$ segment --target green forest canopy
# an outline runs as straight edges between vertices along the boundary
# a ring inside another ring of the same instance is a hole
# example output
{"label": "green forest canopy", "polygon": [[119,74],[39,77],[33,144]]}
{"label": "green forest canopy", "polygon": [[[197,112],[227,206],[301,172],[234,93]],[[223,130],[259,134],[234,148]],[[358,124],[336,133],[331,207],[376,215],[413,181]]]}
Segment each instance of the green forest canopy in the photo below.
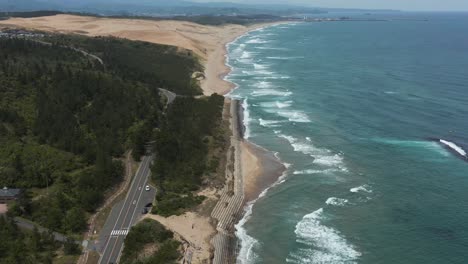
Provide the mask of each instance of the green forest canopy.
{"label": "green forest canopy", "polygon": [[[104,191],[121,180],[123,169],[121,162],[114,158],[121,156],[126,149],[134,149],[137,157],[144,153],[144,144],[152,138],[153,132],[161,122],[162,105],[159,96],[159,86],[184,94],[199,94],[199,85],[191,80],[192,72],[201,67],[195,58],[172,47],[112,38],[92,38],[77,36],[51,35],[39,40],[11,38],[0,38],[0,141],[2,145],[0,152],[0,185],[35,190],[32,197],[27,196],[17,204],[12,205],[12,211],[31,219],[46,227],[68,233],[78,232],[86,226],[86,213],[95,210],[102,200]],[[97,60],[85,55],[77,49],[102,57],[104,66]],[[78,225],[72,225],[66,221],[79,218]]]}

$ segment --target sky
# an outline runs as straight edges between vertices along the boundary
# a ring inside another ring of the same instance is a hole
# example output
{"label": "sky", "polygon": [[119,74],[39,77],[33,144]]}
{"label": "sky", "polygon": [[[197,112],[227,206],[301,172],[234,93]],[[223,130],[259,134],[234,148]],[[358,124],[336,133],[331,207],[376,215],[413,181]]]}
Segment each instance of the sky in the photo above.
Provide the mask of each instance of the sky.
{"label": "sky", "polygon": [[393,9],[413,11],[468,11],[468,0],[289,0],[285,1],[275,0],[194,0],[198,2],[232,2],[250,4],[254,3],[269,4],[275,3],[276,4],[291,4],[304,5],[318,7],[343,8],[383,9]]}

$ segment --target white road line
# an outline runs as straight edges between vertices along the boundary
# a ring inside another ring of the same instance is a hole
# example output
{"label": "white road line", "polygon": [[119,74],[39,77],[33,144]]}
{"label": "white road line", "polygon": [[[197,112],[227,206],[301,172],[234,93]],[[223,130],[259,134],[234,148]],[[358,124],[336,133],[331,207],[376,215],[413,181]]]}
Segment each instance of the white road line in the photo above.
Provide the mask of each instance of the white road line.
{"label": "white road line", "polygon": [[124,236],[128,235],[129,231],[130,230],[124,229],[122,230],[112,230],[111,235],[112,236]]}
{"label": "white road line", "polygon": [[[145,169],[145,165],[144,167],[145,162],[144,158],[143,161],[138,168],[134,178],[133,179],[129,189],[128,190],[126,197],[122,205],[121,209],[117,218],[114,225],[113,229],[115,229],[117,225],[121,215],[125,207],[125,203],[129,197],[133,186],[134,184],[137,180],[136,178],[137,178],[141,168],[143,168],[143,172]],[[110,243],[106,243],[105,247],[101,256],[98,263],[100,264],[102,262],[102,258],[105,256],[107,248],[108,248],[109,244]]]}

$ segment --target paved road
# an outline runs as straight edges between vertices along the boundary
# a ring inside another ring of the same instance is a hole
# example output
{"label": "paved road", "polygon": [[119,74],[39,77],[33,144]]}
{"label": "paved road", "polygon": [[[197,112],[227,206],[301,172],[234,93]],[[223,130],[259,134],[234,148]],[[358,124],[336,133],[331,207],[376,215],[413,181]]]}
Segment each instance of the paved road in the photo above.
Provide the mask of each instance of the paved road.
{"label": "paved road", "polygon": [[142,211],[146,204],[154,198],[155,190],[146,191],[145,189],[150,173],[150,164],[152,160],[152,156],[144,156],[139,168],[132,182],[129,190],[125,199],[114,207],[105,224],[106,227],[102,230],[100,238],[100,250],[102,254],[98,264],[118,263],[123,247],[124,240],[130,229],[134,225],[138,218],[142,215]]}

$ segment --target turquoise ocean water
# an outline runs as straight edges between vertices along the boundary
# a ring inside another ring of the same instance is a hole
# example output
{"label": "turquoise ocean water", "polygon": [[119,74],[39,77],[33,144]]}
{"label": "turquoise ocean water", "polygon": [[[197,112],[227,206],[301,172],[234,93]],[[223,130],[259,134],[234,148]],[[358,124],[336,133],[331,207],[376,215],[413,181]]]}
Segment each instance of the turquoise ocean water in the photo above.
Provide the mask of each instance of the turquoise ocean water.
{"label": "turquoise ocean water", "polygon": [[[248,139],[276,153],[289,168],[283,178],[262,197],[248,207],[246,216],[238,225],[237,235],[242,242],[238,263],[468,263],[468,163],[463,156],[468,148],[468,14],[437,14],[423,13],[418,14],[387,14],[398,19],[385,22],[355,22],[299,23],[269,27],[249,33],[229,45],[229,64],[234,71],[226,78],[239,86],[230,96],[243,98],[246,110],[245,121]],[[428,19],[424,21],[408,20],[404,18]]]}

